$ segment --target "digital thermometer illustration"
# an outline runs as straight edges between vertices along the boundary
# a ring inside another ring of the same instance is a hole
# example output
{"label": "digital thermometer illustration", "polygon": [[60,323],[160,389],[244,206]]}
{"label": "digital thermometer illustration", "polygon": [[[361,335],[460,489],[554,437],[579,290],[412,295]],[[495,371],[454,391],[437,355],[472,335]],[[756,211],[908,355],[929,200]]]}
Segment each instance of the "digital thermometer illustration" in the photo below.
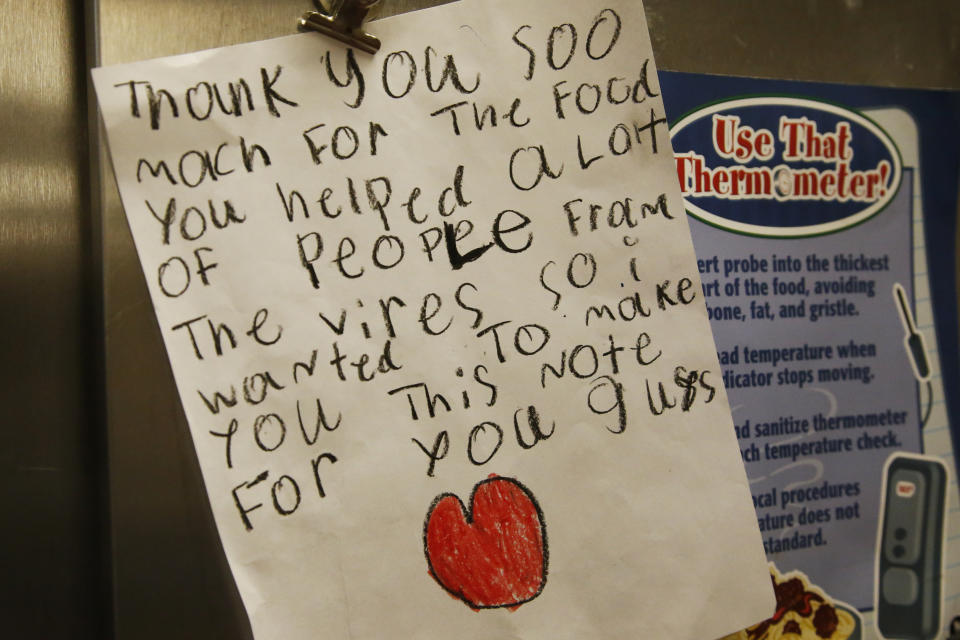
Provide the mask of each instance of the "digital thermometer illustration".
{"label": "digital thermometer illustration", "polygon": [[881,521],[877,551],[877,627],[880,634],[890,640],[933,640],[940,630],[942,587],[942,557],[947,471],[941,461],[895,453],[886,464]]}

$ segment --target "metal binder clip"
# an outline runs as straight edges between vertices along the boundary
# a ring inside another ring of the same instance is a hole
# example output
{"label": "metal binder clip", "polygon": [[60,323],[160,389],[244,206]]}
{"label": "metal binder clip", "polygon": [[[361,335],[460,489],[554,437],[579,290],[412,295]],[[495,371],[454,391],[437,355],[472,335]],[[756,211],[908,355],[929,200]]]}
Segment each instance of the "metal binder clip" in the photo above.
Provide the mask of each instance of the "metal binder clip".
{"label": "metal binder clip", "polygon": [[370,10],[380,0],[329,0],[325,3],[320,0],[313,0],[317,11],[308,11],[299,21],[298,26],[301,31],[311,30],[317,31],[368,53],[376,53],[381,45],[379,39],[363,30],[362,25]]}

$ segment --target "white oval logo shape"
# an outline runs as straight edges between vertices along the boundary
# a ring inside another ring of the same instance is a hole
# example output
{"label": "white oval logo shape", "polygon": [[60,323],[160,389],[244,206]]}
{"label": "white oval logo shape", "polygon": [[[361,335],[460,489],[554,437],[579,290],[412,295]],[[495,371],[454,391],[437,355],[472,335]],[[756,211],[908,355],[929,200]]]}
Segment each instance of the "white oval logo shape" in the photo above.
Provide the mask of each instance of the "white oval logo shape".
{"label": "white oval logo shape", "polygon": [[902,175],[902,164],[898,150],[886,132],[870,119],[849,109],[811,99],[777,96],[761,96],[732,100],[702,107],[680,119],[671,129],[678,178],[687,213],[705,223],[737,233],[759,236],[793,238],[833,233],[864,222],[884,209],[898,192]]}

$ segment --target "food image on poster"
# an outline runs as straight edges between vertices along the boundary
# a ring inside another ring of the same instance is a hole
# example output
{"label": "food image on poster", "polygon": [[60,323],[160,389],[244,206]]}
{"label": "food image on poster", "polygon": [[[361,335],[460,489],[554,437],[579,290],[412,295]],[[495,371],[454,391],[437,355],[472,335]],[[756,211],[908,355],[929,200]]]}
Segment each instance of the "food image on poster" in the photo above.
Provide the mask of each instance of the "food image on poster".
{"label": "food image on poster", "polygon": [[[684,197],[718,354],[767,557],[784,576],[797,572],[855,612],[863,612],[863,638],[887,637],[875,622],[877,539],[882,515],[884,467],[891,456],[924,455],[954,469],[946,374],[955,375],[956,351],[952,245],[945,251],[940,241],[953,235],[957,185],[956,159],[943,159],[945,136],[956,143],[955,95],[947,94],[665,73],[662,82],[681,192]],[[960,612],[960,559],[950,543],[960,529],[960,502],[953,474],[948,474],[943,567],[931,565],[926,579],[943,582],[943,622]],[[744,638],[835,637],[781,621]],[[934,308],[934,290],[946,293],[946,304]],[[941,337],[935,318],[951,331]]]}
{"label": "food image on poster", "polygon": [[777,601],[776,610],[773,616],[758,624],[725,637],[722,640],[860,640],[862,625],[858,614],[848,606],[833,599],[816,586],[811,584],[808,577],[798,570],[781,574],[772,562],[770,570]]}

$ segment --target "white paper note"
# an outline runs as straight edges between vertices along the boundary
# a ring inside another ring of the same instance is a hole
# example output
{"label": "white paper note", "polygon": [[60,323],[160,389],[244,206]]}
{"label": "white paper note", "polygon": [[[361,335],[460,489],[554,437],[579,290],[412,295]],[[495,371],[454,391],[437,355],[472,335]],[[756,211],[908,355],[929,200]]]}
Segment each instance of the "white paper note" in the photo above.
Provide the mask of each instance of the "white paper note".
{"label": "white paper note", "polygon": [[465,1],[372,24],[385,46],[375,57],[361,54],[314,33],[93,71],[117,180],[188,420],[223,545],[258,638],[712,638],[761,620],[774,608],[769,577],[712,340],[676,176],[642,5],[635,2]]}

